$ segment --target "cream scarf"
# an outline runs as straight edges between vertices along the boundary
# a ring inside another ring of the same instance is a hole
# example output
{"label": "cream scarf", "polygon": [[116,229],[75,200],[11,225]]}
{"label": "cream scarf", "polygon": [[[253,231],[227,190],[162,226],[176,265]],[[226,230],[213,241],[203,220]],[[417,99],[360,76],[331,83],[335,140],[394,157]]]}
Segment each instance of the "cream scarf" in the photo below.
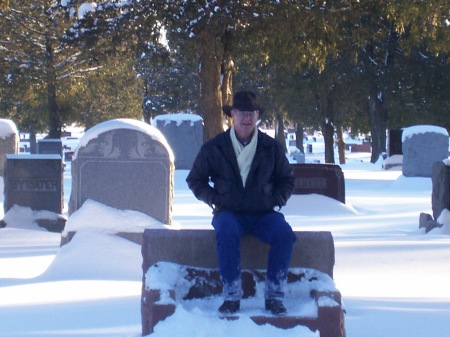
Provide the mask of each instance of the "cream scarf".
{"label": "cream scarf", "polygon": [[244,146],[237,138],[235,133],[234,124],[231,128],[230,134],[233,147],[237,160],[243,185],[245,187],[246,182],[249,171],[256,152],[257,143],[258,135],[258,130],[256,127],[253,135],[249,143]]}

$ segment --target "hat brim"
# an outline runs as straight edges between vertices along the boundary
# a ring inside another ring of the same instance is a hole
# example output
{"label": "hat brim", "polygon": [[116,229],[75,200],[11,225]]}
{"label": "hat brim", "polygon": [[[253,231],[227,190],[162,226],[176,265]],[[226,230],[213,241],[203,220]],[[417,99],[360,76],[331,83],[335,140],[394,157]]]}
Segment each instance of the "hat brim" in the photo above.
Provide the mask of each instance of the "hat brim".
{"label": "hat brim", "polygon": [[[229,117],[233,117],[231,115],[231,111],[233,108],[232,106],[228,105],[224,105],[222,108],[223,113]],[[258,111],[260,115],[263,114],[264,110],[263,108],[259,107],[259,108],[255,110]]]}
{"label": "hat brim", "polygon": [[232,106],[228,105],[224,105],[222,108],[223,113],[229,117],[231,117],[231,114]]}

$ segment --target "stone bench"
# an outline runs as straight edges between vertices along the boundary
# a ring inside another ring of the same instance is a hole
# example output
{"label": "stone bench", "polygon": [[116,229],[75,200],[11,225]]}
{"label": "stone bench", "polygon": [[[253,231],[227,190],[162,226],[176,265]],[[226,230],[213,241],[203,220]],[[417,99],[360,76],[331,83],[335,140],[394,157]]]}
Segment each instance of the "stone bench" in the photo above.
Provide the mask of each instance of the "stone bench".
{"label": "stone bench", "polygon": [[[142,245],[143,267],[143,283],[141,301],[142,335],[151,334],[156,324],[173,314],[177,306],[190,299],[207,298],[214,296],[220,296],[222,289],[217,261],[215,235],[214,230],[192,230],[146,229],[143,235]],[[314,314],[299,315],[297,310],[292,315],[288,306],[288,316],[275,316],[261,311],[250,310],[248,315],[257,325],[268,324],[281,328],[291,328],[299,325],[306,326],[314,331],[319,331],[321,337],[345,337],[344,319],[340,292],[334,287],[333,274],[335,258],[333,237],[330,232],[312,232],[300,231],[295,233],[298,239],[295,244],[289,272],[287,289],[295,289],[292,293],[306,293],[306,298],[314,307]],[[241,243],[241,256],[244,299],[254,297],[260,282],[264,282],[269,246],[251,236],[245,236]],[[188,289],[183,289],[183,295],[176,293],[179,285],[165,284],[162,291],[160,281],[152,283],[152,275],[162,275],[168,264],[172,265],[171,269],[179,267],[181,277],[190,285]],[[224,317],[226,319],[237,319],[247,313],[245,309],[237,314]],[[286,303],[289,298],[286,292]]]}

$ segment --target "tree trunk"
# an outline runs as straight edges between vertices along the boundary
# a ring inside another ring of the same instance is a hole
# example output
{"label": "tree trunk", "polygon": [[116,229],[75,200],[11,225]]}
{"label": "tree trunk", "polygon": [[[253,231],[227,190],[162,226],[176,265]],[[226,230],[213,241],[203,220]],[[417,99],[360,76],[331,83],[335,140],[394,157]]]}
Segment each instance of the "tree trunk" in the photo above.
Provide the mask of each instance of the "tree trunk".
{"label": "tree trunk", "polygon": [[369,102],[369,119],[371,131],[372,141],[372,146],[371,163],[375,163],[378,159],[381,153],[386,151],[386,138],[387,118],[387,114],[383,107],[383,92],[375,85],[371,85],[370,91]]}
{"label": "tree trunk", "polygon": [[29,136],[30,150],[30,154],[36,154],[37,152],[37,147],[36,132],[32,127],[29,131]]}
{"label": "tree trunk", "polygon": [[334,151],[334,128],[332,124],[330,123],[324,122],[322,128],[324,140],[325,152],[325,163],[335,164]]}
{"label": "tree trunk", "polygon": [[5,12],[8,8],[9,4],[9,0],[1,0],[0,3],[0,9],[4,10]]}
{"label": "tree trunk", "polygon": [[333,107],[335,86],[332,82],[329,87],[327,92],[325,101],[321,98],[319,94],[316,94],[317,105],[322,117],[321,125],[324,139],[325,153],[325,163],[335,163],[334,154],[334,131],[333,118],[334,112]]}
{"label": "tree trunk", "polygon": [[299,123],[297,121],[296,126],[295,134],[296,136],[296,146],[300,151],[303,155],[304,153],[304,149],[303,138],[304,130],[303,126]]}
{"label": "tree trunk", "polygon": [[200,53],[200,103],[200,108],[204,123],[204,141],[207,141],[223,131],[222,101],[220,84],[222,57],[222,50],[220,41],[213,35],[206,32],[202,32],[199,49]]}
{"label": "tree trunk", "polygon": [[49,39],[46,39],[47,63],[46,67],[47,75],[47,94],[49,114],[49,130],[48,137],[51,138],[57,139],[61,138],[61,134],[62,124],[61,116],[57,102],[56,85],[56,77],[54,65],[54,53]]}
{"label": "tree trunk", "polygon": [[143,115],[143,119],[145,123],[150,124],[151,124],[151,118],[152,116],[151,111],[151,107],[147,102],[149,98],[149,89],[148,91],[149,86],[148,81],[145,79],[144,78],[143,93],[142,107]]}
{"label": "tree trunk", "polygon": [[343,130],[342,126],[340,126],[336,128],[337,134],[338,156],[339,154],[339,164],[344,164],[346,163],[345,148],[345,143],[343,139]]}
{"label": "tree trunk", "polygon": [[285,153],[287,152],[286,142],[285,138],[284,129],[284,121],[283,116],[279,113],[277,111],[276,115],[277,123],[276,128],[276,132],[275,137],[281,144],[283,148]]}
{"label": "tree trunk", "polygon": [[[232,32],[226,29],[223,39],[223,59],[221,67],[221,87],[222,101],[222,105],[232,105],[233,101],[233,91],[232,80],[234,71],[234,67],[232,59],[232,49],[233,37]],[[228,125],[231,125],[231,118],[227,118]]]}

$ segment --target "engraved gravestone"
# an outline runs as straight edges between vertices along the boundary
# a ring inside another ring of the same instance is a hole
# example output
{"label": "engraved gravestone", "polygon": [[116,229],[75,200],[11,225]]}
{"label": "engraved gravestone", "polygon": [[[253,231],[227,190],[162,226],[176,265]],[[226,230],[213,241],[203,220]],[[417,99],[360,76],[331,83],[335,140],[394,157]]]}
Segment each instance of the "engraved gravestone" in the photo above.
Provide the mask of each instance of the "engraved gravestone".
{"label": "engraved gravestone", "polygon": [[174,154],[175,166],[176,169],[191,169],[198,152],[203,143],[203,121],[200,116],[192,114],[167,114],[158,116],[153,120],[153,124],[165,137]]}
{"label": "engraved gravestone", "polygon": [[173,154],[164,137],[157,129],[145,123],[129,119],[116,119],[101,123],[88,130],[81,139],[72,159],[72,191],[69,203],[69,215],[78,210],[88,198],[114,208],[135,210],[146,214],[165,224],[171,224],[171,207],[173,195]]}
{"label": "engraved gravestone", "polygon": [[448,158],[449,136],[447,130],[441,127],[428,125],[418,125],[403,129],[402,140],[403,163],[402,170],[404,177],[432,177],[432,167],[434,163]]}
{"label": "engraved gravestone", "polygon": [[10,120],[4,119],[0,119],[0,176],[4,176],[4,170],[6,159],[6,154],[17,154],[19,150],[19,136],[17,128],[14,122]]}
{"label": "engraved gravestone", "polygon": [[6,156],[5,175],[4,179],[5,183],[5,192],[4,209],[5,213],[14,205],[29,207],[33,210],[47,210],[58,214],[62,214],[63,208],[63,169],[60,155],[24,155],[8,154]]}
{"label": "engraved gravestone", "polygon": [[323,195],[337,200],[345,204],[345,184],[344,175],[340,166],[331,164],[291,164],[293,172],[295,178],[294,187],[292,194],[310,194],[314,193]]}

